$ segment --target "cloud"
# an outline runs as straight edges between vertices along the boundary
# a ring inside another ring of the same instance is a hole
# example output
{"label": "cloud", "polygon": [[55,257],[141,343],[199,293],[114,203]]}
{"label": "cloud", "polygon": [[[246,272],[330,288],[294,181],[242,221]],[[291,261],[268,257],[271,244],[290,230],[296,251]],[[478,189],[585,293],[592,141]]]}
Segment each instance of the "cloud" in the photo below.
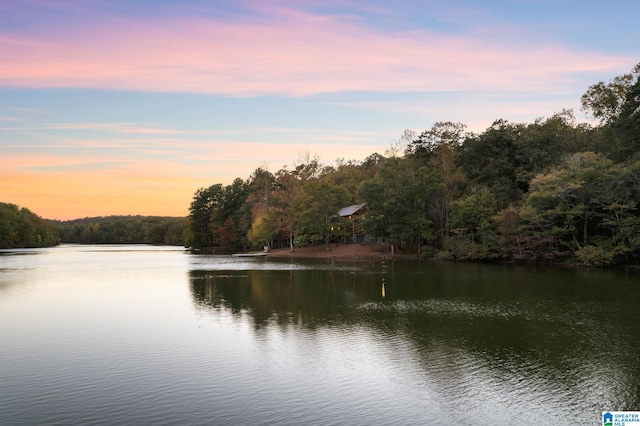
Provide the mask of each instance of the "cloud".
{"label": "cloud", "polygon": [[96,122],[71,122],[67,123],[56,123],[44,125],[24,127],[3,127],[4,130],[18,131],[25,130],[93,130],[112,133],[135,134],[158,135],[199,135],[228,134],[232,132],[228,131],[202,130],[191,130],[175,129],[155,127],[145,127],[132,123],[118,123]]}
{"label": "cloud", "polygon": [[635,62],[632,58],[572,50],[558,45],[524,45],[518,34],[511,34],[513,42],[494,38],[477,39],[472,35],[449,35],[423,29],[404,32],[386,32],[375,30],[354,19],[312,14],[291,9],[273,8],[268,16],[240,21],[225,21],[202,17],[167,17],[139,18],[111,17],[103,21],[80,24],[39,36],[0,33],[0,54],[4,59],[0,74],[0,84],[24,87],[68,87],[219,94],[229,96],[251,96],[273,94],[289,96],[304,96],[321,93],[345,91],[471,91],[562,90],[579,75],[625,69]]}

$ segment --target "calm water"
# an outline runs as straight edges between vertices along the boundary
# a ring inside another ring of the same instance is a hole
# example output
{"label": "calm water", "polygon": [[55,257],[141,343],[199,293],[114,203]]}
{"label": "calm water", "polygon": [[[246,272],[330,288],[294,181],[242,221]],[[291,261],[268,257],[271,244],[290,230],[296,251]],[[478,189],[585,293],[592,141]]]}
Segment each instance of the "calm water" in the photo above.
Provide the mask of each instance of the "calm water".
{"label": "calm water", "polygon": [[0,253],[0,425],[62,425],[347,424],[461,424],[480,425],[599,424],[602,410],[640,410],[640,275],[618,271],[587,271],[537,267],[477,265],[429,262],[320,261],[192,255],[171,246],[68,246]]}

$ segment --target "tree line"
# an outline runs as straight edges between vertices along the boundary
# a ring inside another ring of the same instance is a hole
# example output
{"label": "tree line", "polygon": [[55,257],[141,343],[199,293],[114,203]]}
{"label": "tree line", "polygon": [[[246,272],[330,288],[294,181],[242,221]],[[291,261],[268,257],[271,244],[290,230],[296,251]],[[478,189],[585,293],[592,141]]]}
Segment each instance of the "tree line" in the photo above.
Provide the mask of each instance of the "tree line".
{"label": "tree line", "polygon": [[0,203],[0,248],[33,248],[54,246],[63,243],[96,244],[150,244],[183,245],[186,217],[131,216],[114,216],[86,218],[64,221],[43,219],[26,208],[21,208],[14,204]]}
{"label": "tree line", "polygon": [[60,240],[59,236],[54,226],[26,208],[21,208],[14,204],[4,203],[0,202],[0,248],[4,249],[9,248],[32,248],[52,246],[59,244]]}
{"label": "tree line", "polygon": [[273,173],[260,166],[246,179],[237,178],[231,185],[217,184],[196,190],[191,204],[184,244],[197,248],[218,248],[224,250],[246,250],[264,245],[276,247],[324,244],[340,239],[347,226],[336,214],[340,208],[353,204],[367,203],[367,211],[361,225],[365,232],[387,242],[401,252],[434,255],[448,259],[492,261],[496,260],[551,261],[576,260],[588,266],[604,266],[637,262],[640,255],[640,212],[637,206],[640,194],[640,67],[638,63],[630,73],[590,86],[581,99],[582,107],[597,124],[578,123],[572,110],[565,110],[529,123],[513,123],[498,119],[482,133],[469,132],[463,123],[439,122],[423,132],[405,131],[395,146],[383,155],[375,153],[361,161],[339,159],[334,166],[322,165],[317,157],[302,155],[293,168],[285,167]]}
{"label": "tree line", "polygon": [[106,217],[98,217],[78,219],[65,221],[51,221],[58,233],[62,242],[67,243],[94,244],[151,244],[184,245],[184,230],[186,219],[182,217],[136,216],[108,216]]}

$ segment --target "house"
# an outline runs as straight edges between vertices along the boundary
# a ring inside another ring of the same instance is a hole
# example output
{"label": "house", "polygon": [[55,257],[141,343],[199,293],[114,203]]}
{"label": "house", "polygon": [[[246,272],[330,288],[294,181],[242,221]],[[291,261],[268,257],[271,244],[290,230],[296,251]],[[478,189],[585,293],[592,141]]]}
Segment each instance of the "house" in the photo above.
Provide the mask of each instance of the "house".
{"label": "house", "polygon": [[367,207],[367,203],[361,203],[363,204],[350,205],[352,206],[345,207],[339,210],[339,216],[350,219],[355,215],[362,215],[363,217],[365,210],[366,205]]}
{"label": "house", "polygon": [[347,221],[346,229],[344,229],[343,238],[343,242],[348,242],[361,244],[365,243],[365,234],[361,227],[361,223],[367,210],[367,203],[363,203],[345,207],[339,210],[338,214],[342,219]]}

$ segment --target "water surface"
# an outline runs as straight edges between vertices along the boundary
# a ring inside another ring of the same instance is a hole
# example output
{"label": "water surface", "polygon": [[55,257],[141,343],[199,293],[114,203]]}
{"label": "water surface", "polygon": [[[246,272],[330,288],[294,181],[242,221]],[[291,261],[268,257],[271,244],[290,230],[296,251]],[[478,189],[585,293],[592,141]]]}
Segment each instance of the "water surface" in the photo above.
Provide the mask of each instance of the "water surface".
{"label": "water surface", "polygon": [[300,260],[193,255],[175,247],[66,245],[50,249],[3,251],[0,260],[0,424],[97,424],[156,424],[160,425],[211,424],[545,424],[597,424],[603,410],[640,410],[640,276],[629,272],[572,270],[547,267],[415,262]]}

